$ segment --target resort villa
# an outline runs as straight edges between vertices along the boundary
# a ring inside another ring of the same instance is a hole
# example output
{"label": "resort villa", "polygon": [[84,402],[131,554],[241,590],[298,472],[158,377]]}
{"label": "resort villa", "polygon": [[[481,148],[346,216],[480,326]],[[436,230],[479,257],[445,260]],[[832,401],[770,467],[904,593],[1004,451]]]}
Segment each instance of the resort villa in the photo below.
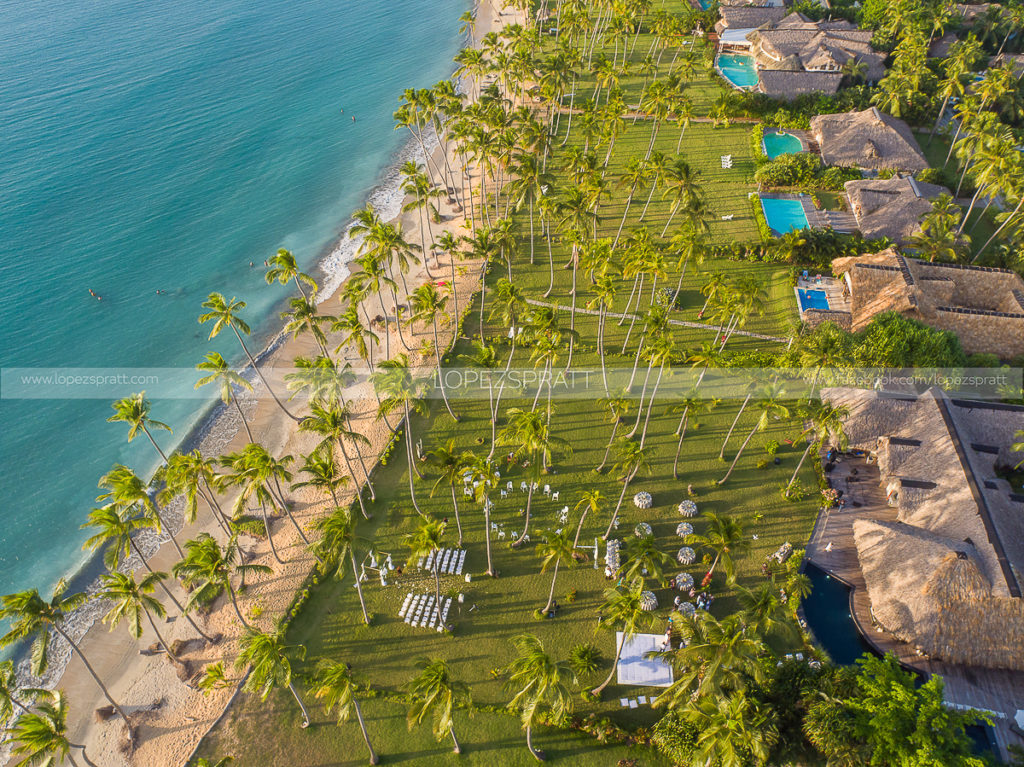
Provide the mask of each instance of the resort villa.
{"label": "resort villa", "polygon": [[920,395],[845,388],[823,389],[822,397],[849,410],[844,425],[851,453],[826,466],[832,486],[843,494],[844,508],[823,512],[809,550],[813,562],[852,587],[851,611],[858,630],[876,649],[894,652],[902,662],[922,672],[943,675],[949,704],[999,711],[993,718],[995,734],[1004,749],[1012,739],[1006,714],[1024,706],[1024,598],[1024,499],[1000,473],[1024,457],[1009,450],[1016,430],[1024,428],[1024,407],[952,398],[934,387]]}
{"label": "resort villa", "polygon": [[888,238],[897,243],[904,243],[919,230],[921,218],[932,211],[932,199],[942,194],[949,194],[949,190],[941,186],[918,181],[912,177],[895,177],[888,179],[870,179],[849,181],[843,185],[857,223],[857,227],[866,238]]}
{"label": "resort villa", "polygon": [[893,248],[878,253],[837,259],[832,262],[833,272],[844,280],[850,301],[851,330],[860,330],[879,312],[896,311],[934,327],[956,333],[966,353],[993,353],[1003,358],[1010,358],[1024,353],[1024,280],[1013,271],[918,260],[901,255]]}
{"label": "resort villa", "polygon": [[[757,90],[775,98],[791,98],[805,93],[818,92],[833,93],[837,91],[848,67],[853,63],[864,64],[863,78],[871,83],[883,77],[885,56],[871,47],[871,32],[859,29],[848,21],[812,21],[796,11],[777,19],[766,13],[761,14],[762,22],[755,29],[748,29],[760,17],[752,11],[763,11],[767,9],[748,9],[748,14],[724,15],[720,41],[722,50],[741,50],[752,58],[758,74]],[[739,32],[745,29],[747,34],[740,36]]]}
{"label": "resort villa", "polygon": [[811,134],[818,144],[823,162],[828,165],[875,170],[889,169],[910,172],[917,172],[928,167],[928,163],[910,129],[906,123],[872,107],[866,110],[814,116],[810,121]]}

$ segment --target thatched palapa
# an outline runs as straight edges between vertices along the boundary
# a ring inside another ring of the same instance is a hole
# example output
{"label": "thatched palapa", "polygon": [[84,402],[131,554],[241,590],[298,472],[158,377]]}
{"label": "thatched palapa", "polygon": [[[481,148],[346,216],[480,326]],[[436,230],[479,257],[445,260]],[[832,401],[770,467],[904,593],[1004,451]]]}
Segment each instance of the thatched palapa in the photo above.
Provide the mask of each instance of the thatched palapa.
{"label": "thatched palapa", "polygon": [[810,129],[819,145],[822,159],[826,164],[875,170],[888,169],[916,172],[928,168],[928,163],[910,129],[906,123],[871,107],[865,110],[814,116],[810,122]]}

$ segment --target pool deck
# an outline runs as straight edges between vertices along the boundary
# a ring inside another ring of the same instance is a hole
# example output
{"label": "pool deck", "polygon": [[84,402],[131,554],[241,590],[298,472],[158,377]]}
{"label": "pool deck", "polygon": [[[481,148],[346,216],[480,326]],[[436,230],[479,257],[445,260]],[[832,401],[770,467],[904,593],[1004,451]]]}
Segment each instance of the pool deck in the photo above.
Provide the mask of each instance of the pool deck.
{"label": "pool deck", "polygon": [[[844,295],[844,282],[825,275],[812,275],[806,279],[801,276],[797,279],[796,289],[811,290],[819,290],[826,293],[830,311],[851,312],[851,304],[849,298]],[[800,307],[799,294],[797,298]]]}
{"label": "pool deck", "polygon": [[[820,513],[806,550],[808,560],[851,587],[851,614],[862,635],[880,653],[893,653],[903,665],[928,675],[937,674],[945,679],[945,698],[947,702],[1005,714],[1005,718],[993,716],[992,725],[999,748],[1004,758],[1008,756],[1008,744],[1024,745],[1024,740],[1010,731],[1015,711],[1024,708],[1024,673],[1011,671],[956,665],[919,655],[912,646],[896,638],[875,624],[853,537],[853,523],[859,519],[897,522],[897,510],[888,506],[877,465],[868,465],[864,459],[843,456],[828,478],[833,487],[842,491],[846,504],[845,509],[827,509]],[[825,551],[830,542],[833,550]]]}
{"label": "pool deck", "polygon": [[857,223],[855,217],[849,208],[845,211],[836,211],[820,210],[815,207],[808,195],[785,192],[758,192],[758,196],[763,199],[797,200],[801,202],[809,227],[818,229],[831,228],[840,233],[849,233],[857,230]]}

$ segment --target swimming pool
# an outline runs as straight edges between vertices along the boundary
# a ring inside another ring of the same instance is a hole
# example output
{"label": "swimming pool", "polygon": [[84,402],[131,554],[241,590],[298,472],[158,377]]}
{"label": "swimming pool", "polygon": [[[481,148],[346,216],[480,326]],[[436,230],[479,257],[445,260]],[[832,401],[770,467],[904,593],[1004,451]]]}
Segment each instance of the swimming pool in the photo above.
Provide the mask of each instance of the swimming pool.
{"label": "swimming pool", "polygon": [[801,200],[789,199],[767,198],[761,197],[760,201],[768,226],[776,236],[790,231],[802,229],[808,227],[808,221]]}
{"label": "swimming pool", "polygon": [[763,148],[768,158],[773,159],[783,154],[792,154],[799,153],[804,151],[803,143],[798,137],[792,134],[783,132],[770,132],[764,134],[762,141]]}
{"label": "swimming pool", "polygon": [[758,76],[753,57],[747,54],[729,53],[721,53],[718,58],[716,65],[721,75],[736,87],[742,89],[752,88],[758,84]]}
{"label": "swimming pool", "polygon": [[802,601],[802,609],[806,622],[818,645],[824,649],[835,664],[850,665],[863,654],[874,652],[870,645],[863,639],[850,613],[850,589],[841,581],[832,577],[816,566],[808,562],[805,567],[805,573],[812,584],[811,593]]}
{"label": "swimming pool", "polygon": [[808,289],[799,289],[797,290],[801,312],[811,309],[826,310],[830,308],[826,292],[822,290]]}

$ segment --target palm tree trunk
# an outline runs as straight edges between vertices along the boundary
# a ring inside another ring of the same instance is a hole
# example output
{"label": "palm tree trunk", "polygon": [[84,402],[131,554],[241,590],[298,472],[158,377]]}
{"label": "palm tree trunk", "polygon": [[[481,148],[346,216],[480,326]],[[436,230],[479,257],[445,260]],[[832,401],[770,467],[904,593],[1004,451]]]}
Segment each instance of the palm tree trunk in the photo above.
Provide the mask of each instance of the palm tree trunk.
{"label": "palm tree trunk", "polygon": [[460,419],[453,411],[448,400],[444,384],[444,377],[442,369],[442,352],[439,343],[437,327],[436,314],[432,318],[435,354],[438,374],[439,386],[446,409],[457,424]]}
{"label": "palm tree trunk", "polygon": [[244,617],[240,609],[237,599],[237,595],[234,589],[228,581],[226,585],[229,596],[237,616],[244,627],[251,630],[255,630],[255,627],[250,624]]}
{"label": "palm tree trunk", "polygon": [[149,623],[155,634],[159,643],[164,649],[170,659],[174,662],[180,664],[181,662],[177,656],[172,651],[168,643],[165,641],[148,610],[142,610],[144,611]]}
{"label": "palm tree trunk", "polygon": [[366,727],[360,707],[357,700],[353,699],[353,705],[357,720],[365,743],[369,753],[369,760],[371,765],[375,765],[379,763],[379,759],[372,746]]}
{"label": "palm tree trunk", "polygon": [[531,508],[535,482],[531,480],[529,484],[528,496],[525,511],[524,529],[517,540],[513,542],[512,547],[518,547],[523,543],[527,535],[530,521]]}
{"label": "palm tree trunk", "polygon": [[553,571],[553,575],[547,603],[543,611],[544,615],[551,610],[554,597],[556,582],[560,561],[556,559],[555,565]]}
{"label": "palm tree trunk", "polygon": [[233,331],[242,348],[254,370],[261,380],[276,403],[287,416],[293,420],[297,421],[301,420],[290,412],[279,399],[259,368],[255,359],[248,349],[241,335],[235,326],[231,325]]}
{"label": "palm tree trunk", "polygon": [[545,222],[543,226],[546,231],[545,237],[547,244],[547,248],[549,256],[549,284],[542,297],[547,298],[553,290],[554,276],[553,254],[550,227],[550,222]]}
{"label": "palm tree trunk", "polygon": [[595,696],[600,696],[603,691],[611,682],[617,670],[617,666],[621,656],[622,647],[625,642],[625,637],[624,635],[622,643],[618,643],[616,653],[614,657],[612,667],[608,675],[602,683],[591,691]]}
{"label": "palm tree trunk", "polygon": [[484,495],[483,502],[483,507],[485,526],[485,543],[487,562],[487,569],[486,574],[492,577],[496,577],[492,562],[492,558],[490,532],[490,513],[489,509],[488,498]]}
{"label": "palm tree trunk", "polygon": [[526,725],[526,735],[527,747],[531,755],[538,761],[544,761],[544,754],[540,751],[534,748],[532,741],[532,725]]}
{"label": "palm tree trunk", "polygon": [[640,396],[638,402],[638,410],[636,419],[632,428],[626,436],[631,438],[639,427],[639,425],[644,413],[644,403],[647,393],[647,388],[653,367],[653,360],[651,360],[648,365]]}
{"label": "palm tree trunk", "polygon": [[609,538],[617,520],[618,515],[632,477],[632,474],[624,480],[622,489],[608,527],[603,537],[605,541]]}
{"label": "palm tree trunk", "polygon": [[121,707],[112,697],[110,693],[100,678],[79,647],[63,629],[58,625],[54,623],[54,630],[68,642],[73,651],[77,654],[100,689],[107,700],[130,728],[130,723],[127,716]]}
{"label": "palm tree trunk", "polygon": [[280,558],[273,540],[269,519],[266,510],[266,506],[265,502],[261,501],[260,505],[268,540],[269,541],[273,556],[278,563],[283,565],[284,561]]}
{"label": "palm tree trunk", "polygon": [[599,307],[598,326],[597,338],[599,358],[601,366],[602,380],[606,398],[610,393],[608,382],[606,364],[606,357],[604,345],[604,331],[606,316],[606,310],[603,301]]}
{"label": "palm tree trunk", "polygon": [[813,447],[815,443],[812,440],[808,445],[801,457],[786,488],[786,493],[787,497],[805,460]]}
{"label": "palm tree trunk", "polygon": [[[283,495],[280,485],[275,475],[274,481],[277,486],[277,492],[276,499],[272,493],[272,498],[292,523],[299,534],[305,546],[309,547],[310,543],[309,540],[293,515]],[[317,562],[321,561],[317,556]]]}
{"label": "palm tree trunk", "polygon": [[141,426],[144,432],[153,446],[160,455],[165,465],[169,461],[166,455],[156,442],[152,435],[146,427],[144,423],[142,423]]}
{"label": "palm tree trunk", "polygon": [[606,446],[606,449],[602,460],[599,466],[595,470],[596,472],[600,472],[606,464],[610,451],[615,439],[617,430],[619,423],[619,419],[616,415],[613,422],[613,426],[610,438]]}
{"label": "palm tree trunk", "polygon": [[449,483],[452,497],[454,511],[456,519],[458,534],[458,547],[461,548],[463,540],[463,534],[460,517],[459,510],[454,483]]}
{"label": "palm tree trunk", "polygon": [[405,433],[404,438],[406,450],[408,466],[408,480],[411,500],[415,510],[421,517],[425,517],[416,500],[413,477],[414,471],[416,471],[415,460],[413,455],[412,444],[411,418],[407,402],[405,403]]}
{"label": "palm tree trunk", "polygon": [[[208,635],[198,626],[167,586],[161,578],[158,582],[161,588],[178,610],[179,612],[202,637],[208,641],[213,643],[213,639]],[[152,568],[133,539],[130,539],[130,544],[132,548],[141,561],[144,567],[152,575],[154,572]]]}
{"label": "palm tree trunk", "polygon": [[722,485],[727,480],[733,471],[743,451],[757,430],[757,423],[755,426],[748,434],[736,455],[725,476],[715,484]]}
{"label": "palm tree trunk", "polygon": [[640,440],[640,448],[644,446],[650,419],[658,389],[663,376],[665,366],[663,362],[659,369],[659,373],[655,385],[648,403],[647,413],[645,418]]}
{"label": "palm tree trunk", "polygon": [[299,706],[303,716],[304,722],[303,720],[302,728],[307,728],[310,723],[309,716],[305,706],[298,693],[298,692],[293,683],[289,682],[288,687]]}
{"label": "palm tree trunk", "polygon": [[633,196],[635,192],[636,185],[634,184],[631,189],[627,199],[622,219],[621,220],[612,246],[613,250],[617,245],[628,214]]}
{"label": "palm tree trunk", "polygon": [[449,734],[453,742],[453,752],[457,754],[462,754],[462,749],[456,737],[454,731],[453,727],[449,730]]}
{"label": "palm tree trunk", "polygon": [[[350,476],[354,476],[352,465],[342,439],[339,436],[336,440],[340,448],[345,464]],[[370,519],[371,517],[366,510],[362,496],[362,489],[356,484],[354,491],[364,519]],[[369,482],[367,477],[367,483]]]}
{"label": "palm tree trunk", "polygon": [[[73,748],[77,748],[81,750],[83,759],[88,767],[97,767],[97,765],[88,757],[85,745],[72,743],[69,740],[69,745]],[[69,752],[68,758],[73,767],[75,767],[75,763],[70,753]]]}
{"label": "palm tree trunk", "polygon": [[746,397],[731,426],[727,434],[720,451],[719,459],[724,461],[724,453],[729,440],[734,429],[745,408],[752,396],[752,391]]}
{"label": "palm tree trunk", "polygon": [[972,259],[971,263],[974,263],[1003,230],[1019,213],[1024,203],[1024,194],[1021,194],[1021,198],[1017,206],[1014,210],[1004,221],[978,251]]}

